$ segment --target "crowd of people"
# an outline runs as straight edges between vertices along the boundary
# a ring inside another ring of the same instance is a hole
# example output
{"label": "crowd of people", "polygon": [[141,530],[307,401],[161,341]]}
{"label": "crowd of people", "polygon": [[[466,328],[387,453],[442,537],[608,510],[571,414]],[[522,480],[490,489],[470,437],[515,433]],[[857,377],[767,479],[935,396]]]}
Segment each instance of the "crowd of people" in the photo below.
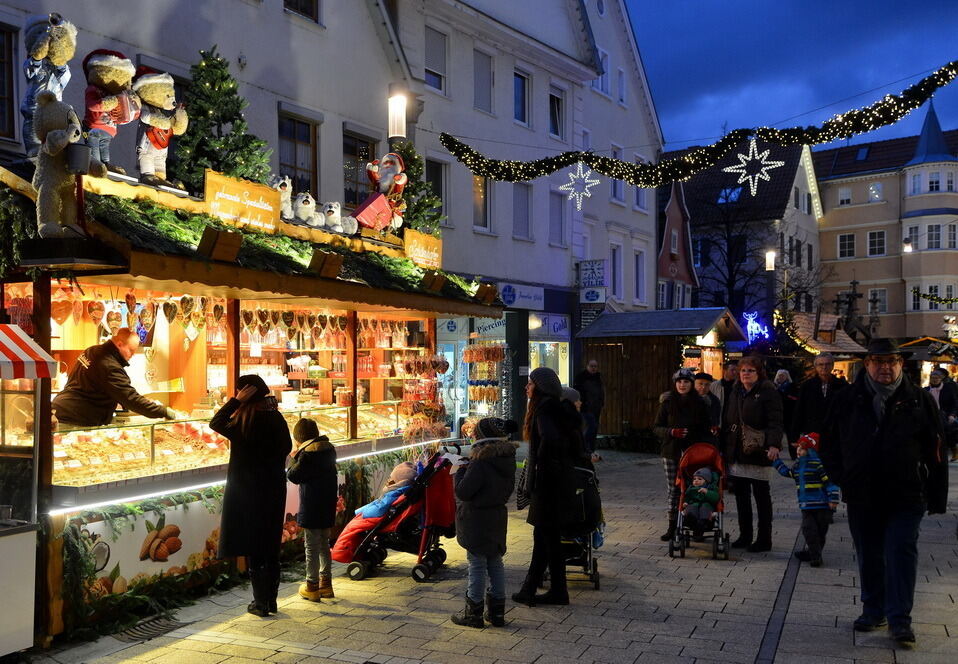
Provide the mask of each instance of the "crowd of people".
{"label": "crowd of people", "polygon": [[[951,460],[958,460],[958,389],[943,369],[934,371],[924,391],[903,373],[905,353],[889,340],[875,340],[863,356],[863,368],[852,385],[834,373],[834,359],[826,353],[814,358],[814,374],[796,386],[787,370],[779,370],[770,381],[762,358],[751,356],[725,362],[721,378],[680,368],[672,377],[673,388],[664,394],[653,427],[661,443],[661,457],[665,472],[668,527],[661,540],[674,539],[680,499],[676,473],[683,453],[694,443],[712,443],[718,447],[726,469],[725,484],[735,497],[739,536],[730,545],[751,552],[771,551],[773,510],[770,487],[775,471],[795,482],[806,547],[793,555],[814,567],[822,567],[825,540],[841,495],[859,566],[862,613],[854,622],[855,631],[870,631],[887,625],[894,640],[906,646],[915,644],[911,615],[917,571],[917,541],[922,515],[946,512],[948,481],[946,446],[952,448]],[[703,471],[686,493],[684,518],[691,518],[697,540],[711,516],[718,498],[708,490],[716,483]],[[787,449],[790,463],[781,458]],[[753,499],[757,524],[753,523]]]}

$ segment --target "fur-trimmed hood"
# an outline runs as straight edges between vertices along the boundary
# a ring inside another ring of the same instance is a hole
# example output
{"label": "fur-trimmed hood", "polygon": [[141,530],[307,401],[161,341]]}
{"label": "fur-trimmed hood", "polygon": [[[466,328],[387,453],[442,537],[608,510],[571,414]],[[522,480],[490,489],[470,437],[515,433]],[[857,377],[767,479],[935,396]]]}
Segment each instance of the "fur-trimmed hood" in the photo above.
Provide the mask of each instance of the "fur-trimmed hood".
{"label": "fur-trimmed hood", "polygon": [[470,458],[475,460],[486,459],[490,459],[496,457],[503,457],[514,456],[519,446],[517,442],[509,440],[505,438],[487,438],[478,440],[474,443],[471,451]]}

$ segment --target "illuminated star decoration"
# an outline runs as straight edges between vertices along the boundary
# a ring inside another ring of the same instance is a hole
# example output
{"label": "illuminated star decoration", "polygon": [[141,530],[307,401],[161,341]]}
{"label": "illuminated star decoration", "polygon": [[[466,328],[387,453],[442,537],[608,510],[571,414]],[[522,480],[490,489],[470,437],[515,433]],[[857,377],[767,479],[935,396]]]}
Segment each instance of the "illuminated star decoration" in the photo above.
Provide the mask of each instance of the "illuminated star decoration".
{"label": "illuminated star decoration", "polygon": [[[770,149],[758,153],[757,141],[753,137],[750,141],[749,150],[747,155],[741,153],[737,154],[740,164],[726,167],[722,169],[724,172],[739,173],[738,185],[748,180],[751,196],[756,196],[759,179],[771,181],[767,171],[784,165],[784,161],[767,160]],[[752,162],[757,162],[757,171],[756,164]]]}
{"label": "illuminated star decoration", "polygon": [[589,179],[592,174],[591,168],[584,172],[584,164],[578,161],[576,171],[569,173],[570,182],[563,185],[559,186],[560,190],[569,192],[568,199],[570,200],[575,199],[577,211],[582,209],[582,199],[585,197],[591,197],[591,188],[601,183],[600,179]]}

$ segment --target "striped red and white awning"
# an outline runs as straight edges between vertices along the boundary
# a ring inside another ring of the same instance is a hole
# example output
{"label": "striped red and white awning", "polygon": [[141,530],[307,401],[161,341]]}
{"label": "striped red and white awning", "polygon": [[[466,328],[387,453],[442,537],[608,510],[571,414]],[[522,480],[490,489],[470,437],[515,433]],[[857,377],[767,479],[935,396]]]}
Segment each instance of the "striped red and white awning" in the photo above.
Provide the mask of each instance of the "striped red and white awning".
{"label": "striped red and white awning", "polygon": [[4,379],[37,378],[53,378],[56,374],[57,366],[55,360],[38,345],[18,325],[0,325],[0,378]]}

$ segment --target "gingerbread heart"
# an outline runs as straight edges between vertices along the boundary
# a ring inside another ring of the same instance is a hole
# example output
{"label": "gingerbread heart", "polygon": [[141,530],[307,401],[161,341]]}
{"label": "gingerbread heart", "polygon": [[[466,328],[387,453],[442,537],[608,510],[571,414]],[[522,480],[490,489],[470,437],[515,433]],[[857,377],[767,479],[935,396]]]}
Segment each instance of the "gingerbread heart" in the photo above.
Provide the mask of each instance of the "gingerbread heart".
{"label": "gingerbread heart", "polygon": [[269,331],[269,328],[267,324],[259,324],[257,330],[260,336],[263,337],[267,335]]}
{"label": "gingerbread heart", "polygon": [[214,304],[212,311],[213,319],[214,323],[219,323],[225,313],[225,307],[221,304]]}
{"label": "gingerbread heart", "polygon": [[51,302],[51,316],[58,325],[63,325],[66,320],[70,317],[74,309],[74,303],[69,300],[61,300],[57,301]]}
{"label": "gingerbread heart", "polygon": [[289,341],[295,341],[296,338],[298,333],[297,330],[292,327],[288,327],[286,333],[287,333],[287,337]]}
{"label": "gingerbread heart", "polygon": [[270,321],[273,326],[277,326],[280,321],[280,317],[281,312],[278,310],[270,310]]}
{"label": "gingerbread heart", "polygon": [[72,303],[72,319],[74,324],[78,324],[82,316],[83,310],[83,302],[79,299],[75,299]]}
{"label": "gingerbread heart", "polygon": [[87,303],[87,312],[91,320],[95,324],[99,324],[103,317],[105,312],[105,308],[102,302],[96,301],[92,301]]}
{"label": "gingerbread heart", "polygon": [[127,313],[127,327],[132,330],[136,330],[137,325],[138,321],[138,317],[135,312],[131,311],[131,312]]}
{"label": "gingerbread heart", "polygon": [[307,317],[307,323],[309,328],[313,328],[316,324],[318,319],[317,320],[317,316],[312,314],[308,314]]}
{"label": "gingerbread heart", "polygon": [[282,324],[289,328],[293,328],[295,321],[295,313],[292,311],[281,311],[281,320]]}
{"label": "gingerbread heart", "polygon": [[168,301],[163,303],[162,308],[163,313],[168,322],[171,323],[175,320],[178,310],[176,303],[172,301]]}
{"label": "gingerbread heart", "polygon": [[130,289],[125,296],[125,302],[127,309],[128,313],[133,313],[135,310],[137,302],[134,292]]}
{"label": "gingerbread heart", "polygon": [[180,307],[182,311],[184,318],[188,318],[194,308],[194,300],[190,295],[185,295],[180,298]]}
{"label": "gingerbread heart", "polygon": [[264,309],[257,309],[256,312],[257,317],[260,324],[264,324],[268,322],[270,317],[269,311]]}
{"label": "gingerbread heart", "polygon": [[297,327],[300,329],[306,329],[307,317],[305,313],[299,312],[301,313],[297,313],[296,318]]}
{"label": "gingerbread heart", "polygon": [[200,311],[206,314],[209,310],[210,301],[208,297],[204,296],[199,298],[200,306]]}

